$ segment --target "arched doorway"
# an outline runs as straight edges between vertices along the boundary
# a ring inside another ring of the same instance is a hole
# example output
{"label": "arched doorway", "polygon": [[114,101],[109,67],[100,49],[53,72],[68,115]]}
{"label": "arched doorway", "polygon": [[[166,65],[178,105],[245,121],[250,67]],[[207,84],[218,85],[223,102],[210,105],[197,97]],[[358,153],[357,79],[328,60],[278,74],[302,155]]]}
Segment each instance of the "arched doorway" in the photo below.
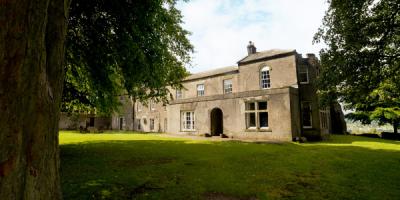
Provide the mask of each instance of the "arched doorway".
{"label": "arched doorway", "polygon": [[210,115],[211,127],[211,135],[213,136],[217,136],[221,134],[223,134],[223,114],[222,110],[218,108],[213,108]]}

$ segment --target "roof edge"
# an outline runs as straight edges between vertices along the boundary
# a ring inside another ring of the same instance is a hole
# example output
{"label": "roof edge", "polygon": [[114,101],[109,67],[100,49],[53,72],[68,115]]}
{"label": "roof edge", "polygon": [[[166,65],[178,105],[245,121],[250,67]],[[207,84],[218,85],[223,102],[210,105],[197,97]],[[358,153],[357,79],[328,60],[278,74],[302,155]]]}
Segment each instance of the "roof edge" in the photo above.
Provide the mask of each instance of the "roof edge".
{"label": "roof edge", "polygon": [[259,58],[252,60],[242,62],[249,56],[247,56],[237,62],[238,66],[239,66],[256,62],[267,60],[275,59],[297,54],[296,50],[295,49],[284,53],[282,53],[276,54],[271,56],[267,56]]}
{"label": "roof edge", "polygon": [[189,77],[183,80],[182,82],[186,82],[191,81],[203,79],[207,78],[220,76],[225,75],[234,74],[239,72],[239,69],[237,68],[235,69],[231,69],[233,70],[226,71],[219,73],[211,74],[203,76],[191,78]]}

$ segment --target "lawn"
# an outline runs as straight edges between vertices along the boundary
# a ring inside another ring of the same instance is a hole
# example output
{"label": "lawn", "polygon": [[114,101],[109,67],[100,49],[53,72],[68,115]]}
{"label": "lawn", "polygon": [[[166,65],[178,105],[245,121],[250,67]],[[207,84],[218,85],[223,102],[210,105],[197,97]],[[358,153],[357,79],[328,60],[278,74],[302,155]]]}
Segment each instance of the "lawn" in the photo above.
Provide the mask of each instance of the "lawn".
{"label": "lawn", "polygon": [[194,140],[164,136],[159,134],[108,133],[104,134],[82,134],[71,132],[60,132],[61,173],[62,185],[64,199],[194,199],[330,199],[400,199],[400,142],[352,136],[332,136],[328,141],[302,144],[294,143],[255,143],[231,141]]}

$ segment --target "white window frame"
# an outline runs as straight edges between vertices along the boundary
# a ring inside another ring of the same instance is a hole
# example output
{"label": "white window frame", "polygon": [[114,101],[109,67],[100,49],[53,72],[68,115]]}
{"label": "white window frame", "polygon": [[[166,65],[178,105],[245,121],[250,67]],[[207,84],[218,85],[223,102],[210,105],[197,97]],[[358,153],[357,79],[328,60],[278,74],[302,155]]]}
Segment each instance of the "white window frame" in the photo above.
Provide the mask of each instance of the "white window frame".
{"label": "white window frame", "polygon": [[[252,113],[256,114],[255,115],[255,126],[251,126],[250,128],[248,125],[248,121],[246,120],[250,120],[245,116],[246,123],[245,121],[247,131],[248,130],[267,130],[269,129],[269,114],[268,105],[268,101],[264,100],[260,100],[258,101],[251,101],[245,102],[245,115]],[[268,126],[265,127],[261,127],[260,120],[260,113],[267,113],[267,124]],[[259,107],[259,102],[265,102],[267,106],[266,109],[260,110]],[[250,110],[247,105],[251,103],[254,103],[254,110]]]}
{"label": "white window frame", "polygon": [[142,111],[142,105],[139,101],[137,104],[137,111],[140,112]]}
{"label": "white window frame", "polygon": [[[310,101],[303,101],[301,102],[301,106],[302,122],[302,126],[303,128],[307,128],[308,129],[313,127],[312,106],[312,102]],[[304,123],[304,104],[306,104],[307,103],[309,105],[310,119],[309,118],[310,122],[310,126],[305,126]]]}
{"label": "white window frame", "polygon": [[227,94],[232,93],[233,89],[233,84],[232,79],[225,79],[227,80],[223,80],[223,90],[224,94]]}
{"label": "white window frame", "polygon": [[181,130],[184,131],[195,131],[195,115],[194,111],[181,111]]}
{"label": "white window frame", "polygon": [[205,88],[204,84],[197,84],[196,88],[197,90],[197,95],[198,97],[203,96],[205,96]]}
{"label": "white window frame", "polygon": [[[270,74],[271,68],[269,66],[265,66],[261,68],[260,73],[260,87],[263,89],[267,89],[271,88],[271,78]],[[265,72],[265,76],[264,74]]]}
{"label": "white window frame", "polygon": [[155,104],[153,100],[150,100],[149,103],[149,107],[151,111],[154,111],[155,109]]}
{"label": "white window frame", "polygon": [[302,74],[306,74],[307,79],[308,80],[304,82],[300,81],[298,82],[301,84],[309,84],[309,73],[308,66],[300,66],[299,69],[299,80]]}
{"label": "white window frame", "polygon": [[180,90],[176,90],[176,99],[182,99],[183,97],[183,95],[182,90],[178,89]]}
{"label": "white window frame", "polygon": [[155,126],[155,122],[154,118],[150,118],[149,121],[149,127],[150,131],[154,131]]}

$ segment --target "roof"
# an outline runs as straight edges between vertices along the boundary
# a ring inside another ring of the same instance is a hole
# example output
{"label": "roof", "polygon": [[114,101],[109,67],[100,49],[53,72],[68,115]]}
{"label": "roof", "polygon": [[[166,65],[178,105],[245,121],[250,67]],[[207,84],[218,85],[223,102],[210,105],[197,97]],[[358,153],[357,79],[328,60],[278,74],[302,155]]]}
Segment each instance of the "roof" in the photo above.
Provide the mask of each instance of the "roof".
{"label": "roof", "polygon": [[283,50],[281,49],[273,49],[271,50],[270,50],[259,52],[254,53],[247,56],[239,61],[238,60],[238,64],[243,64],[251,62],[269,58],[273,58],[283,56],[290,55],[296,52],[296,50],[294,49]]}
{"label": "roof", "polygon": [[191,80],[204,78],[208,77],[221,75],[233,73],[237,73],[238,71],[238,67],[236,66],[230,66],[228,67],[224,67],[206,71],[193,74],[192,74],[184,80],[186,81]]}

